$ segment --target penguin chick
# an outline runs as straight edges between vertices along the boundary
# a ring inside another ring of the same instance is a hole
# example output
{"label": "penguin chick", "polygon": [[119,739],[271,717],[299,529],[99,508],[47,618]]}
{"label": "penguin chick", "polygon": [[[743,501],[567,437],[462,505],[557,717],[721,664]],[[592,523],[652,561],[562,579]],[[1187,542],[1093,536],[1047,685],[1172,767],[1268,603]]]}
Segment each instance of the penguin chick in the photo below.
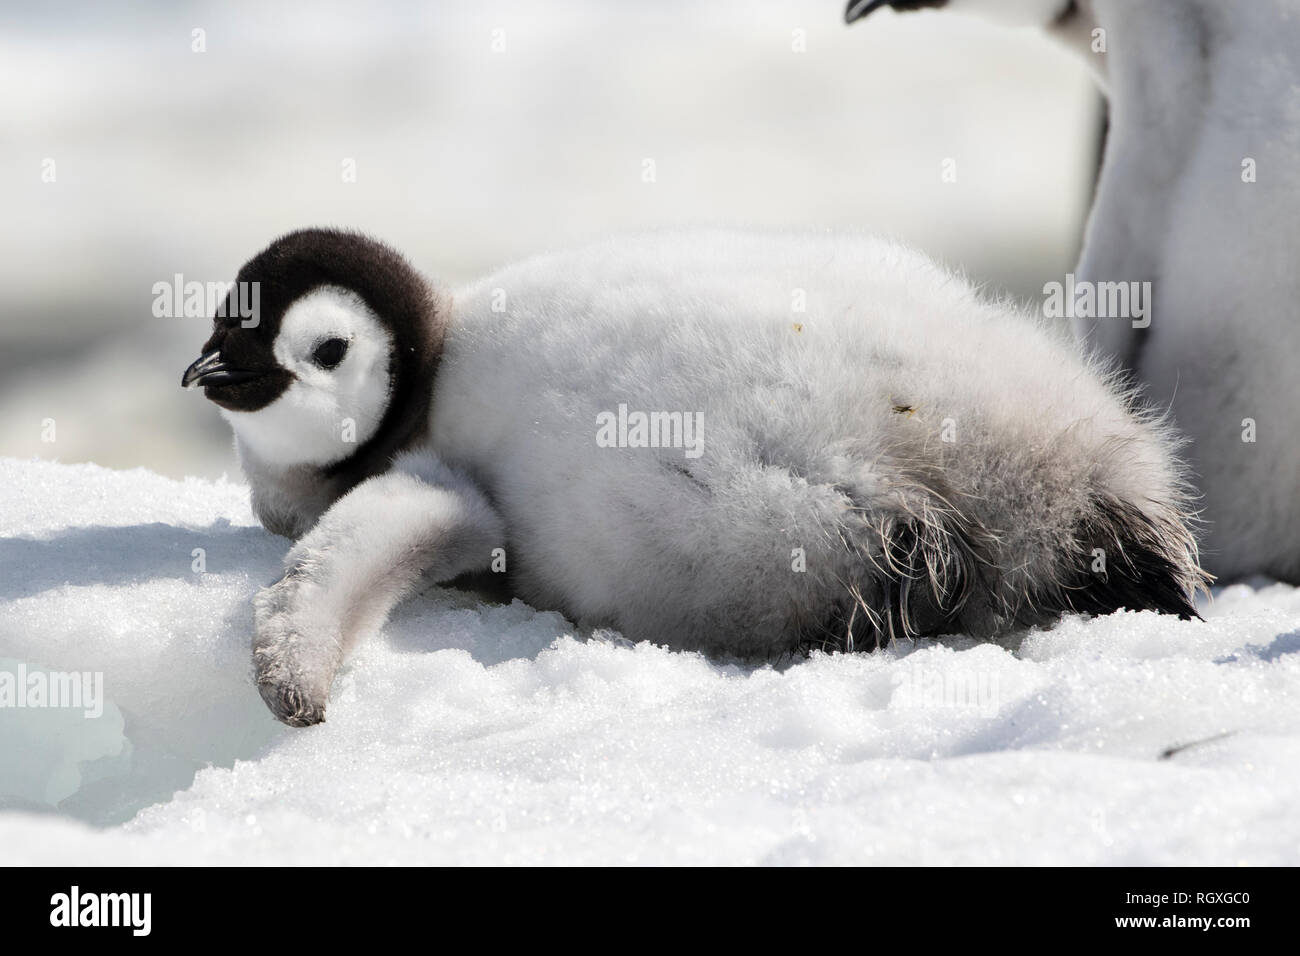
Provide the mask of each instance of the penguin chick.
{"label": "penguin chick", "polygon": [[297,726],[322,721],[331,682],[347,651],[422,580],[446,582],[469,572],[503,571],[514,595],[587,624],[616,628],[633,640],[745,659],[768,659],[809,648],[854,649],[953,631],[988,639],[1068,613],[1144,609],[1193,616],[1195,592],[1203,585],[1174,438],[1107,375],[1027,314],[981,299],[968,283],[899,245],[859,236],[768,236],[716,231],[644,235],[530,259],[449,296],[439,295],[393,251],[359,234],[312,228],[280,238],[240,270],[239,281],[260,283],[261,316],[252,327],[222,317],[183,383],[202,387],[231,424],[258,516],[269,529],[295,537],[282,578],[256,597],[254,656],[259,691],[277,718]]}

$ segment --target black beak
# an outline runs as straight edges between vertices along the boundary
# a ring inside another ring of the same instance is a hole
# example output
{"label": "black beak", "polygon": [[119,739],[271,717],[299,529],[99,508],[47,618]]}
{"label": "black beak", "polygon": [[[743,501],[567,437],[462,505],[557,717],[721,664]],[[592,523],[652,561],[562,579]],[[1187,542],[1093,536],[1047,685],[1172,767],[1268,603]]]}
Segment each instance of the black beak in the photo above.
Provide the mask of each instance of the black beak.
{"label": "black beak", "polygon": [[182,377],[182,387],[226,385],[246,381],[257,377],[262,373],[233,367],[223,362],[220,351],[213,351],[205,354],[187,368]]}
{"label": "black beak", "polygon": [[849,0],[845,12],[845,23],[850,24],[864,17],[881,7],[889,5],[892,0]]}

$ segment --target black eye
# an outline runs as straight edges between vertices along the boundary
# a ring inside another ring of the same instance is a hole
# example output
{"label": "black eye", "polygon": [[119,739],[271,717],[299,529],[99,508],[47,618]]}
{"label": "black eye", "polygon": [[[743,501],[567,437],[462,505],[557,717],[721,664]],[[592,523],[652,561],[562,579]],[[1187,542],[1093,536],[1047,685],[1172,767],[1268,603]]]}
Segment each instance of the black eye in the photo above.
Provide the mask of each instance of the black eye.
{"label": "black eye", "polygon": [[348,343],[344,339],[336,338],[331,338],[318,345],[314,351],[312,356],[314,363],[325,369],[332,369],[341,362],[346,352]]}

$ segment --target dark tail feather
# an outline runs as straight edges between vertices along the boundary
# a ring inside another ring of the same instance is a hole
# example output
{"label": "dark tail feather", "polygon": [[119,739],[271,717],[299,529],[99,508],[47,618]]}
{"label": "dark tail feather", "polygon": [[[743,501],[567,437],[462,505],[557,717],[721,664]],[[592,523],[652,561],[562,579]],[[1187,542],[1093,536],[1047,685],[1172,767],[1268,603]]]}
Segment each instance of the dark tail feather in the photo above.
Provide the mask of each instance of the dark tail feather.
{"label": "dark tail feather", "polygon": [[1159,524],[1135,508],[1112,498],[1099,501],[1094,514],[1082,524],[1077,535],[1080,566],[1076,575],[1059,589],[1059,611],[1105,614],[1121,609],[1157,611],[1185,618],[1200,618],[1195,606],[1196,593],[1206,588],[1210,579],[1198,566],[1194,539],[1184,523]]}

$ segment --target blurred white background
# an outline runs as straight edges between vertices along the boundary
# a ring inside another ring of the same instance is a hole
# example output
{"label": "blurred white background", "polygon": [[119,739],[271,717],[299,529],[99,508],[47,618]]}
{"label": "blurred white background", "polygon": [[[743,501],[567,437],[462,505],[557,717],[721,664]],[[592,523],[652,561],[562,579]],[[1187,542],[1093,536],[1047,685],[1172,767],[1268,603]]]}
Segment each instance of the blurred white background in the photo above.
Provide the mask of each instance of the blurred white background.
{"label": "blurred white background", "polygon": [[[200,394],[181,392],[179,378],[207,335],[206,319],[154,319],[152,285],[181,272],[187,280],[231,280],[241,263],[281,232],[313,223],[363,228],[395,245],[430,276],[456,284],[520,256],[618,231],[685,223],[866,230],[902,237],[1001,292],[1028,298],[1073,267],[1096,166],[1100,100],[1080,66],[1042,37],[948,14],[880,12],[850,28],[842,23],[843,0],[617,3],[583,0],[477,3],[158,3],[4,5],[0,51],[0,454],[211,476],[237,471],[226,429]],[[955,159],[956,183],[941,182],[941,162]],[[54,419],[56,441],[42,442],[42,422]],[[355,160],[356,182],[342,179],[343,160]],[[645,159],[655,162],[656,182],[641,181]],[[194,29],[203,29],[206,52],[193,52]],[[41,181],[49,158],[57,179]]]}

